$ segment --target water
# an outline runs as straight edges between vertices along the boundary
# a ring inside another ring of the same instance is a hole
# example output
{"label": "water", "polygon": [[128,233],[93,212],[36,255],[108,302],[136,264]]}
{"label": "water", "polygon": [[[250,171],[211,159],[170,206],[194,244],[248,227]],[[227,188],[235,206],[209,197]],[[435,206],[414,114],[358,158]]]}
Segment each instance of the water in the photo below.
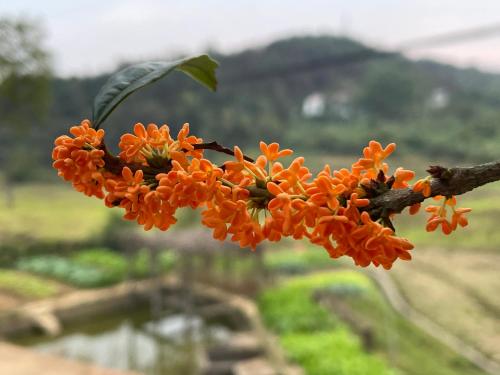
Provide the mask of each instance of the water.
{"label": "water", "polygon": [[167,315],[156,321],[151,320],[149,311],[144,310],[130,314],[106,316],[93,319],[68,328],[60,336],[53,338],[34,336],[19,339],[16,343],[29,346],[41,352],[48,353],[93,363],[103,367],[127,370],[134,370],[150,375],[181,375],[198,374],[199,360],[203,352],[203,348],[212,343],[218,343],[227,340],[231,333],[229,329],[222,324],[208,323],[196,315],[189,317],[185,315],[176,313]]}

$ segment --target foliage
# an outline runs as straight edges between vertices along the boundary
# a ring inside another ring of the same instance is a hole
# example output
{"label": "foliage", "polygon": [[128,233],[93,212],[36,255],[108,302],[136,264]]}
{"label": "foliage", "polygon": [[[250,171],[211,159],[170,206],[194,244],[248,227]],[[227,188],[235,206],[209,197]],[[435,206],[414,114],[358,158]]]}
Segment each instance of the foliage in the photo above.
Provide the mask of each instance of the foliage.
{"label": "foliage", "polygon": [[39,256],[18,260],[16,267],[20,270],[50,277],[66,282],[78,287],[87,288],[99,287],[112,284],[118,281],[104,270],[80,264],[69,259],[53,255]]}
{"label": "foliage", "polygon": [[96,128],[100,126],[117,106],[130,95],[141,88],[154,82],[164,77],[175,70],[182,71],[197,81],[203,84],[215,92],[217,82],[215,76],[215,70],[218,64],[206,55],[184,59],[172,62],[167,62],[159,61],[142,63],[130,66],[113,75],[100,90],[95,99],[93,110],[93,123]]}
{"label": "foliage", "polygon": [[299,363],[305,370],[308,375],[385,375],[394,374],[381,359],[364,352],[356,336],[345,329],[341,328],[334,331],[319,332],[306,334],[302,333],[293,333],[284,335],[280,341],[285,349],[289,354],[291,359]]}
{"label": "foliage", "polygon": [[47,106],[47,96],[49,72],[48,62],[49,60],[47,52],[43,49],[42,38],[42,32],[39,25],[24,19],[16,19],[0,18],[0,111],[2,115],[2,121],[9,125],[24,125],[28,122],[33,120],[33,114],[44,112]]}
{"label": "foliage", "polygon": [[[456,161],[484,161],[498,158],[497,145],[500,139],[499,116],[500,79],[498,75],[479,72],[471,69],[460,69],[428,61],[414,62],[397,56],[376,60],[359,61],[351,64],[325,66],[320,69],[306,69],[295,75],[294,65],[308,66],[307,62],[345,56],[368,48],[352,40],[325,36],[293,38],[278,41],[262,48],[229,55],[215,54],[216,58],[224,68],[220,75],[220,83],[216,96],[197,88],[197,84],[178,75],[148,87],[113,114],[108,132],[109,137],[115,140],[133,125],[131,118],[144,122],[169,123],[174,132],[187,120],[198,134],[209,140],[215,139],[226,145],[252,146],[259,140],[275,140],[301,152],[352,155],[371,139],[377,139],[383,142],[394,141],[410,153],[426,155],[427,159],[440,160],[447,158]],[[97,77],[54,79],[51,84],[54,99],[49,119],[37,118],[31,130],[33,137],[20,139],[23,150],[30,149],[30,154],[15,158],[15,162],[27,160],[24,171],[48,166],[50,158],[46,151],[56,135],[80,118],[89,118],[92,99],[110,75],[102,75]],[[392,75],[410,81],[409,85],[415,87],[415,95],[410,95],[409,105],[392,120],[360,107],[374,107],[365,100],[362,106],[360,100],[369,89],[371,76],[387,76],[379,70],[386,70],[393,68]],[[302,111],[303,100],[313,93],[321,94],[325,101],[325,113],[317,117],[305,117]],[[0,146],[10,156],[15,145],[0,126]],[[433,106],[432,97],[441,89],[448,103],[440,108]],[[32,179],[35,174],[25,172],[22,177]],[[346,109],[350,113],[346,118],[338,115]],[[6,161],[0,161],[3,170]]]}
{"label": "foliage", "polygon": [[[372,350],[383,355],[390,364],[404,374],[411,375],[431,374],[436,375],[479,375],[484,373],[464,358],[422,331],[405,317],[400,315],[389,306],[386,299],[376,288],[369,288],[363,293],[339,295],[335,294],[331,297],[339,300],[349,308],[351,322],[362,322],[363,328],[369,327],[372,334]],[[461,321],[456,320],[455,324],[460,325]],[[432,307],[436,308],[437,304],[435,302]],[[405,274],[405,278],[413,276]]]}
{"label": "foliage", "polygon": [[291,358],[296,361],[306,370],[309,375],[336,374],[393,374],[379,358],[364,352],[355,336],[351,333],[328,311],[313,300],[314,291],[336,286],[355,286],[363,290],[368,290],[372,288],[368,280],[363,275],[350,271],[340,271],[333,273],[325,273],[299,277],[291,279],[278,286],[265,291],[259,298],[259,306],[264,318],[266,325],[280,335],[280,341]]}
{"label": "foliage", "polygon": [[339,266],[339,262],[331,262],[326,259],[324,251],[315,247],[303,245],[305,246],[298,249],[281,249],[274,251],[268,248],[264,255],[264,260],[266,268],[272,272],[287,274],[300,274],[316,270],[328,268],[329,269]]}
{"label": "foliage", "polygon": [[423,80],[425,83],[425,76],[420,74],[414,65],[408,62],[395,60],[395,61],[369,63],[362,79],[360,86],[361,88],[357,98],[360,109],[377,119],[401,120],[422,110],[425,104],[425,94],[424,87],[420,87]]}
{"label": "foliage", "polygon": [[363,289],[371,288],[371,284],[368,279],[361,274],[353,271],[340,271],[332,273],[327,272],[314,274],[310,276],[303,276],[290,279],[277,287],[266,290],[259,298],[259,305],[262,309],[265,321],[268,326],[279,333],[303,331],[309,332],[334,327],[336,322],[331,315],[325,309],[321,307],[312,300],[312,295],[314,291],[319,290],[336,285],[355,285]]}
{"label": "foliage", "polygon": [[[151,264],[149,251],[144,249],[140,251],[129,260],[123,255],[105,248],[94,248],[80,251],[70,258],[54,255],[44,255],[21,258],[16,265],[17,269],[54,278],[81,288],[91,288],[111,285],[123,281],[128,277],[133,278],[142,278],[150,276],[150,268]],[[158,259],[161,272],[169,272],[173,267],[176,260],[175,255],[170,252],[161,252]]]}
{"label": "foliage", "polygon": [[13,270],[0,269],[0,289],[24,298],[45,298],[50,297],[56,294],[60,291],[60,286],[53,281],[41,278],[36,276]]}
{"label": "foliage", "polygon": [[[8,182],[30,179],[26,171],[34,168],[26,160],[26,142],[36,144],[36,140],[32,133],[26,131],[32,124],[46,119],[50,104],[50,80],[49,57],[43,46],[43,34],[40,25],[27,19],[11,19],[0,16],[0,112],[2,116],[0,120],[0,139],[8,140],[6,149],[0,140],[0,161],[2,172],[10,177]],[[34,161],[45,154],[41,149],[35,148],[31,157]]]}
{"label": "foliage", "polygon": [[[132,263],[132,273],[134,277],[140,278],[149,276],[151,272],[151,252],[147,249],[141,249],[137,254],[134,259]],[[171,251],[162,251],[158,256],[158,264],[160,272],[168,272],[173,269],[176,264],[177,258],[175,254]]]}
{"label": "foliage", "polygon": [[78,252],[72,259],[76,263],[83,266],[90,266],[90,267],[105,271],[108,278],[114,282],[124,280],[127,273],[128,264],[126,258],[122,255],[104,248],[96,248]]}
{"label": "foliage", "polygon": [[[289,279],[280,285],[264,292],[259,299],[259,306],[267,326],[279,334],[280,341],[290,356],[306,369],[308,374],[329,374],[333,373],[360,374],[370,373],[369,367],[363,366],[370,363],[379,371],[374,374],[391,373],[380,359],[381,355],[395,369],[409,375],[431,374],[436,375],[478,375],[483,373],[463,358],[420,330],[405,318],[394,311],[365,274],[352,271],[321,272]],[[318,290],[346,303],[350,308],[350,322],[360,322],[365,330],[368,326],[373,332],[372,350],[378,357],[364,352],[355,336],[349,332],[340,320],[313,301],[313,296]]]}

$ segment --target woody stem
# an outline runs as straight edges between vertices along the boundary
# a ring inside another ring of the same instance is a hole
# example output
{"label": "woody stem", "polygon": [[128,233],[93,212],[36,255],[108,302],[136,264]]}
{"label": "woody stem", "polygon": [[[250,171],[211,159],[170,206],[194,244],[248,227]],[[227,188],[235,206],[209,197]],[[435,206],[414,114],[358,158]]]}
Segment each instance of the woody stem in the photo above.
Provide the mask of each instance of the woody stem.
{"label": "woody stem", "polygon": [[[194,149],[205,149],[214,151],[222,153],[229,155],[234,156],[234,151],[219,144],[215,141],[210,142],[206,143],[193,144]],[[254,162],[255,160],[245,155],[243,156],[244,160],[251,162]]]}
{"label": "woody stem", "polygon": [[[440,195],[448,197],[454,195],[461,195],[488,183],[500,180],[500,161],[497,161],[469,167],[456,167],[447,169],[442,167],[431,167],[429,172],[435,176],[430,180],[431,191],[430,197]],[[365,208],[370,214],[373,220],[380,218],[382,212],[399,213],[405,208],[421,202],[427,199],[420,192],[416,192],[409,188],[403,189],[392,189],[376,197],[370,199],[370,204]]]}

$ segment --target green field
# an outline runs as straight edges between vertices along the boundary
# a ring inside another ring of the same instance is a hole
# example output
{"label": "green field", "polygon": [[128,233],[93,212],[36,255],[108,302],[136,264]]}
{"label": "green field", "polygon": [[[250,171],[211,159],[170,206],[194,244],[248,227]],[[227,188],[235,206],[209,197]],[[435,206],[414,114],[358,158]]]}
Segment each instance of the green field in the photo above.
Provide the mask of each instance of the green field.
{"label": "green field", "polygon": [[[98,234],[109,219],[111,212],[119,214],[119,210],[106,208],[101,200],[87,197],[75,191],[67,184],[62,182],[54,184],[34,184],[17,186],[14,190],[14,200],[11,207],[7,206],[4,199],[0,199],[0,238],[10,238],[14,236],[23,236],[34,239],[47,240],[83,240]],[[470,207],[474,210],[469,215],[469,226],[465,228],[460,228],[450,236],[446,236],[438,231],[431,233],[425,231],[426,214],[423,210],[415,217],[404,214],[397,218],[395,223],[399,235],[406,237],[419,247],[436,247],[484,250],[496,250],[500,248],[500,233],[497,229],[496,223],[500,217],[500,202],[497,198],[500,194],[500,184],[490,184],[458,198],[458,205],[462,207]],[[186,216],[193,216],[186,212]]]}
{"label": "green field", "polygon": [[[424,374],[441,375],[479,375],[483,373],[466,360],[423,332],[392,309],[370,279],[360,271],[346,270],[333,272],[324,272],[294,277],[264,292],[259,300],[260,308],[267,326],[278,334],[282,345],[290,358],[305,368],[308,374],[393,374],[420,375]],[[346,324],[336,316],[341,310],[348,318],[351,328],[355,331],[369,331],[370,339],[362,346],[360,340],[346,329]],[[331,309],[313,298],[319,292],[329,300],[335,302]]]}
{"label": "green field", "polygon": [[2,196],[0,200],[0,238],[25,237],[36,240],[62,240],[77,241],[86,239],[99,233],[101,228],[107,221],[111,211],[104,206],[103,202],[95,198],[90,198],[73,190],[71,186],[62,182],[54,184],[33,184],[16,186],[13,190],[13,200],[8,206]]}
{"label": "green field", "polygon": [[498,291],[500,290],[500,253],[464,251],[444,251],[440,249],[420,249],[411,263],[400,263],[391,270],[390,274],[397,283],[402,293],[412,306],[455,335],[492,358],[500,360],[500,326],[499,322],[500,312],[500,300]]}
{"label": "green field", "polygon": [[24,299],[34,299],[50,297],[62,291],[63,287],[59,284],[53,281],[23,272],[4,269],[0,269],[0,291],[5,292],[16,297]]}
{"label": "green field", "polygon": [[[500,327],[498,320],[500,313],[500,300],[497,296],[500,288],[500,256],[498,251],[500,236],[495,224],[500,216],[500,202],[496,198],[500,193],[500,184],[491,184],[459,198],[459,206],[474,208],[469,215],[470,225],[446,237],[441,232],[425,233],[426,212],[421,212],[416,218],[403,215],[396,223],[400,235],[407,237],[416,244],[413,254],[415,259],[411,262],[397,262],[390,273],[411,305],[457,336],[494,358],[500,359]],[[81,195],[62,182],[55,184],[22,185],[15,188],[15,197],[12,207],[8,207],[4,200],[0,201],[0,240],[26,237],[33,241],[84,241],[99,235],[115,210],[109,210],[99,200]],[[390,311],[382,296],[371,290],[360,298],[345,298],[344,302],[366,322],[370,322],[375,328],[378,356],[384,358],[390,368],[396,368],[404,374],[422,374],[411,369],[419,364],[428,363],[433,358],[427,370],[435,366],[442,369],[432,374],[480,374],[468,363],[428,337],[394,312]],[[288,277],[321,270],[333,270],[353,264],[350,259],[332,260],[323,249],[303,242],[284,241],[276,246],[278,251],[266,250],[264,261],[269,271],[276,275]],[[46,279],[15,271],[1,270],[0,275],[0,288],[2,292],[26,299],[46,297],[58,293],[61,286]],[[91,252],[74,257],[72,261],[89,264],[93,267],[108,267],[122,279],[123,262],[104,254]],[[298,330],[283,339],[282,345],[290,351],[291,357],[300,362],[311,355],[310,350],[302,336],[312,334]],[[315,339],[328,345],[341,342],[353,351],[361,350],[349,334],[342,331],[337,338],[314,331]],[[287,320],[278,307],[279,324],[285,324]],[[317,309],[311,306],[311,316],[318,321]],[[192,221],[194,216],[191,211],[181,215]],[[270,323],[271,327],[280,331],[278,323]],[[245,274],[246,266],[242,264],[241,273]],[[447,367],[443,363],[455,364]],[[288,298],[295,298],[293,292]]]}

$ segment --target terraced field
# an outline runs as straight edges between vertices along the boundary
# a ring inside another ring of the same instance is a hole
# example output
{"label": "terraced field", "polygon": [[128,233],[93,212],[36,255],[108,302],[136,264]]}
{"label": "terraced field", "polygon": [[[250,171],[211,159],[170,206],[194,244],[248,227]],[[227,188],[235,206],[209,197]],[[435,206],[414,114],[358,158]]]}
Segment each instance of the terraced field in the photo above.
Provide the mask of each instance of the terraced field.
{"label": "terraced field", "polygon": [[464,250],[447,251],[440,249],[419,249],[415,254],[415,259],[411,263],[399,264],[390,272],[405,297],[414,308],[423,313],[441,326],[494,359],[500,362],[500,289],[500,254],[468,251]]}

